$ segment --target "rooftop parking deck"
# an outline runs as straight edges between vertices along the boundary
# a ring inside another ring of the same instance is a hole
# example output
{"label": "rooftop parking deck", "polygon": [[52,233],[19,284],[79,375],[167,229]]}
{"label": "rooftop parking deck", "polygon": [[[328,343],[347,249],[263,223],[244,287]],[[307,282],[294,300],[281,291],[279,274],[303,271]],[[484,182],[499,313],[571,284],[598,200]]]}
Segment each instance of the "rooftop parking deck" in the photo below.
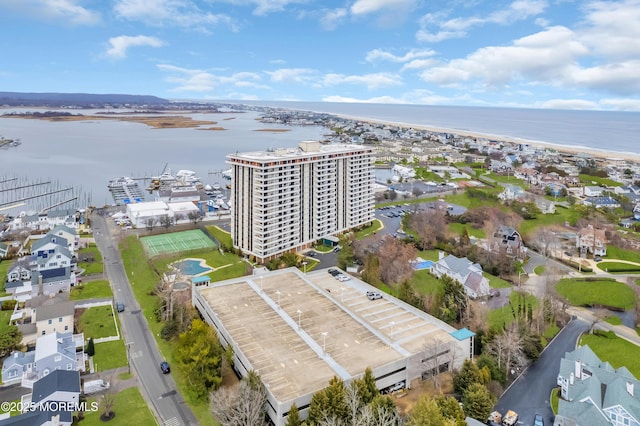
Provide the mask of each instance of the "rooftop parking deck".
{"label": "rooftop parking deck", "polygon": [[386,295],[382,299],[370,300],[365,294],[373,287],[354,278],[341,282],[323,270],[303,274],[296,270],[289,269],[261,275],[232,280],[197,289],[206,302],[245,356],[277,399],[283,401],[323,388],[334,375],[346,380],[363,373],[366,366],[374,369],[399,361],[422,350],[427,340],[433,338],[446,342],[454,340],[450,335],[455,329]]}

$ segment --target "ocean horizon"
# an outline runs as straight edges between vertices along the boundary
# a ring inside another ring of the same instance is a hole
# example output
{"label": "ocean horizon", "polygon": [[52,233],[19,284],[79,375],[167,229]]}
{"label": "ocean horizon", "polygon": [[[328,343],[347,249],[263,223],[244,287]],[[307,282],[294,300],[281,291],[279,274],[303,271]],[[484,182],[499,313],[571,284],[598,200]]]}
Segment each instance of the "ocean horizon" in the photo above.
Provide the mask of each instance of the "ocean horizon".
{"label": "ocean horizon", "polygon": [[371,120],[389,122],[408,127],[413,126],[431,127],[456,132],[472,132],[492,137],[510,139],[516,141],[546,144],[574,149],[585,149],[599,151],[608,156],[615,156],[615,153],[640,155],[640,146],[637,141],[640,134],[640,112],[612,111],[533,109],[518,108],[385,104],[279,101],[207,101],[215,102],[261,106],[325,113]]}

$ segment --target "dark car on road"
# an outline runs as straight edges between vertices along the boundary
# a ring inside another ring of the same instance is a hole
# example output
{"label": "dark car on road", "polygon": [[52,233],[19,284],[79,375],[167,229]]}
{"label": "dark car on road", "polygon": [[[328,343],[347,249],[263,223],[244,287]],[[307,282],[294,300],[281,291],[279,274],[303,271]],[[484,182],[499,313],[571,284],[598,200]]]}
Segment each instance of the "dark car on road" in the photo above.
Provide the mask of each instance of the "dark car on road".
{"label": "dark car on road", "polygon": [[124,304],[121,302],[117,302],[116,304],[117,312],[124,312],[125,308]]}
{"label": "dark car on road", "polygon": [[170,367],[168,363],[169,362],[163,361],[160,364],[160,368],[163,374],[167,374],[170,373]]}

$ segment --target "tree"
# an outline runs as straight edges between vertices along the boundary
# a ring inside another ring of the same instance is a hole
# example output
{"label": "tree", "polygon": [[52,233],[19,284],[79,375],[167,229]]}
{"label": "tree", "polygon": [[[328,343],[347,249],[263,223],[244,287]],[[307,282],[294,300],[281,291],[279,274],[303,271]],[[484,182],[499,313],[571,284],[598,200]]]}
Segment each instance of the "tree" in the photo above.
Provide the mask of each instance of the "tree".
{"label": "tree", "polygon": [[442,414],[446,419],[450,419],[455,421],[456,426],[466,426],[467,424],[465,420],[465,414],[457,400],[451,396],[445,396],[441,394],[434,399]]}
{"label": "tree", "polygon": [[198,397],[203,397],[211,390],[217,389],[221,382],[221,368],[222,364],[223,350],[213,329],[203,321],[199,319],[195,319],[191,324],[190,329],[179,336],[176,345],[175,357],[191,388]]}
{"label": "tree", "polygon": [[555,250],[559,245],[559,243],[555,233],[551,228],[547,227],[541,227],[536,230],[531,240],[531,244],[542,256],[546,258],[553,254],[553,250]]}
{"label": "tree", "polygon": [[188,218],[195,226],[197,223],[197,222],[202,220],[202,214],[199,210],[197,211],[190,211],[187,216],[188,216]]}
{"label": "tree", "polygon": [[456,426],[456,422],[452,419],[446,419],[442,413],[440,408],[433,398],[429,395],[423,395],[418,401],[411,412],[406,423],[406,426]]}
{"label": "tree", "polygon": [[474,383],[469,386],[469,388],[464,392],[462,400],[464,413],[468,416],[478,420],[483,421],[487,419],[493,408],[495,402],[495,398],[489,391],[486,386],[480,383]]}
{"label": "tree", "polygon": [[3,358],[10,354],[14,350],[20,348],[22,339],[22,335],[20,331],[16,325],[3,326],[0,330],[0,358]]}
{"label": "tree", "polygon": [[468,297],[462,284],[448,275],[444,275],[440,278],[444,286],[442,302],[440,305],[440,319],[447,322],[461,321],[466,311],[468,303]]}
{"label": "tree", "polygon": [[165,230],[168,230],[174,223],[174,218],[168,215],[164,215],[160,217],[159,221],[161,226],[165,228]]}
{"label": "tree", "polygon": [[88,342],[86,350],[86,354],[91,357],[95,355],[95,349],[93,337],[91,337]]}
{"label": "tree", "polygon": [[411,228],[416,232],[418,239],[418,243],[421,249],[425,250],[434,248],[438,242],[444,240],[446,235],[447,225],[445,214],[438,210],[431,210],[427,212],[422,212],[412,215],[410,221]]}
{"label": "tree", "polygon": [[114,377],[112,376],[110,381],[110,385],[106,392],[102,395],[101,404],[105,411],[99,416],[102,421],[108,421],[115,417],[115,413],[113,410],[117,393],[114,384]]}
{"label": "tree", "polygon": [[301,420],[299,415],[299,411],[296,404],[294,403],[293,403],[290,408],[285,426],[301,426],[302,424],[302,420]]}
{"label": "tree", "polygon": [[237,386],[230,388],[221,388],[210,394],[210,406],[213,413],[223,426],[261,426],[266,425],[265,418],[265,404],[267,400],[265,387],[257,374],[253,371],[249,371],[248,375],[243,378]]}
{"label": "tree", "polygon": [[386,266],[380,269],[380,277],[382,281],[389,285],[394,284],[398,284],[411,278],[414,272],[410,262],[416,258],[417,254],[415,248],[412,244],[408,244],[399,239],[388,237],[383,240],[383,243],[378,252],[379,263]]}
{"label": "tree", "polygon": [[362,279],[366,282],[377,287],[382,283],[380,277],[380,260],[375,254],[371,253],[366,256],[364,264],[362,275]]}
{"label": "tree", "polygon": [[368,404],[372,402],[375,397],[379,392],[376,385],[376,381],[374,376],[370,367],[367,367],[362,378],[354,381],[358,389],[358,395],[360,399],[363,404]]}
{"label": "tree", "polygon": [[151,232],[152,228],[155,226],[156,222],[156,218],[152,217],[150,217],[146,219],[145,224],[146,227],[149,232]]}
{"label": "tree", "polygon": [[498,362],[498,367],[507,369],[507,373],[517,371],[526,364],[526,358],[523,351],[524,339],[516,323],[512,325],[501,334],[495,336],[492,342],[487,345],[487,352],[495,356]]}
{"label": "tree", "polygon": [[454,375],[453,383],[454,385],[454,390],[456,393],[463,394],[472,384],[477,383],[483,384],[482,383],[483,378],[478,367],[472,360],[466,359],[463,363],[463,365],[460,371]]}

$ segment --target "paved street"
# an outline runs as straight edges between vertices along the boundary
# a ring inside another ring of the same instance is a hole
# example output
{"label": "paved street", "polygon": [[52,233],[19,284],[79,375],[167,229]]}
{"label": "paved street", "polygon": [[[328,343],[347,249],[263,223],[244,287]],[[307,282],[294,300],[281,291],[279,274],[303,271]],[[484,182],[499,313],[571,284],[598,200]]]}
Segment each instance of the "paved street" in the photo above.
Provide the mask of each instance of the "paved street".
{"label": "paved street", "polygon": [[163,359],[160,354],[156,343],[148,327],[147,319],[143,315],[134,296],[117,247],[117,242],[120,232],[112,221],[104,217],[94,213],[92,217],[92,225],[97,246],[102,254],[106,274],[111,284],[116,301],[124,303],[125,311],[119,314],[124,341],[128,344],[132,370],[139,379],[141,391],[146,400],[151,403],[151,407],[160,423],[167,426],[194,425],[199,424],[190,409],[176,389],[176,385],[170,374],[162,374],[159,365]]}
{"label": "paved street", "polygon": [[546,425],[552,425],[554,416],[551,409],[549,399],[552,388],[556,386],[557,376],[560,364],[560,360],[566,353],[575,349],[578,337],[589,328],[589,323],[579,319],[573,319],[545,349],[538,360],[525,371],[502,396],[494,408],[503,414],[510,409],[518,412],[520,420],[517,424],[526,425],[532,425],[535,414],[542,414]]}

